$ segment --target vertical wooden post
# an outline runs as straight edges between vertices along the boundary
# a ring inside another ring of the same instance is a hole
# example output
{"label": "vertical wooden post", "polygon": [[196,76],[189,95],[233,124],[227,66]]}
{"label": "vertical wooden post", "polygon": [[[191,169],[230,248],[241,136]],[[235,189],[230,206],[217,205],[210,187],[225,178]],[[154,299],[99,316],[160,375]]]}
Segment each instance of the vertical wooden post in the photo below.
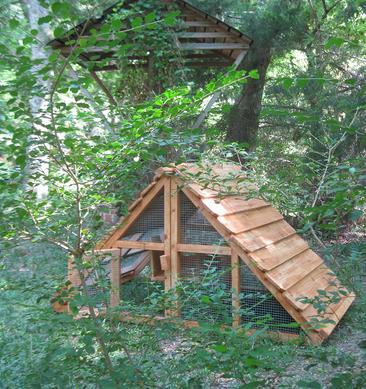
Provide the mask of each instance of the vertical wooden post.
{"label": "vertical wooden post", "polygon": [[[171,230],[171,288],[175,288],[177,284],[178,279],[180,272],[180,261],[178,249],[178,245],[180,236],[180,217],[179,190],[177,182],[174,177],[171,180]],[[175,316],[179,316],[179,307],[177,306],[172,315]]]}
{"label": "vertical wooden post", "polygon": [[240,308],[240,259],[237,253],[233,250],[231,255],[232,279],[232,286],[233,292],[232,297],[233,319],[233,327],[237,327],[240,323],[240,314],[237,312]]}
{"label": "vertical wooden post", "polygon": [[165,278],[164,283],[165,291],[169,291],[171,288],[171,251],[170,253],[171,247],[171,178],[169,177],[166,181],[164,185],[164,254],[166,257],[166,268],[164,272]]}
{"label": "vertical wooden post", "polygon": [[120,283],[121,273],[121,258],[122,250],[117,254],[119,255],[112,254],[111,259],[111,269],[110,278],[111,286],[110,303],[110,307],[112,308],[118,306],[120,303],[120,287],[121,281]]}

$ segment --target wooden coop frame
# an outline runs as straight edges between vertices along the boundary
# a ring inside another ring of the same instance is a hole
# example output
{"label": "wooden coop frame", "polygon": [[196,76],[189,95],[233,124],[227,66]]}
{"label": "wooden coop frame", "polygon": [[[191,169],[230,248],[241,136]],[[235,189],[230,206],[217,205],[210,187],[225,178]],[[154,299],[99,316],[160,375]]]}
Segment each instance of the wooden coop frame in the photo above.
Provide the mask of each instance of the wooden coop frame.
{"label": "wooden coop frame", "polygon": [[[190,68],[214,67],[223,68],[231,66],[236,70],[243,60],[252,43],[252,39],[235,28],[195,7],[183,0],[164,0],[163,3],[167,12],[172,9],[178,9],[181,13],[179,17],[181,25],[174,40],[177,49],[181,54],[184,65]],[[94,47],[82,49],[76,42],[81,37],[87,38],[91,36],[91,31],[94,29],[98,31],[109,16],[121,8],[120,2],[117,3],[105,10],[100,17],[84,21],[68,32],[62,37],[56,38],[49,42],[51,48],[60,52],[62,56],[67,58],[77,49],[81,51],[78,57],[78,64],[89,71],[93,78],[108,98],[111,104],[118,105],[99,73],[110,71],[117,71],[118,65],[114,49],[102,47]],[[146,69],[149,74],[153,74],[154,52],[148,49],[145,55],[135,55],[131,53],[127,58],[127,67]],[[195,124],[198,128],[207,114],[220,95],[218,92],[213,95]],[[127,8],[134,4],[137,0],[123,1],[122,7]],[[121,29],[130,28],[125,24]]]}
{"label": "wooden coop frame", "polygon": [[[95,254],[112,254],[110,279],[111,283],[110,305],[115,308],[120,302],[120,284],[134,278],[150,261],[152,270],[152,279],[163,281],[166,290],[174,289],[182,271],[182,257],[191,255],[208,254],[230,257],[230,279],[232,294],[232,325],[237,326],[243,319],[237,312],[241,305],[240,294],[243,283],[255,281],[273,296],[273,304],[271,309],[281,310],[293,321],[299,324],[312,343],[320,343],[330,335],[356,297],[345,289],[321,259],[284,219],[282,215],[268,203],[260,199],[246,199],[248,185],[233,181],[232,186],[238,194],[223,195],[218,189],[208,189],[191,179],[191,173],[195,174],[201,170],[196,165],[185,164],[172,168],[162,168],[158,170],[152,183],[140,193],[137,199],[129,208],[129,212],[95,247]],[[182,195],[194,206],[197,213],[208,222],[223,240],[224,245],[187,243],[182,240]],[[135,234],[127,240],[123,239],[134,224],[160,195],[164,204],[163,214],[164,226],[160,241],[149,240],[141,241]],[[299,300],[303,297],[311,298],[317,296],[320,289],[327,292],[342,291],[339,302],[329,302],[324,313],[319,314],[311,304]],[[229,177],[232,172],[240,175],[240,169],[231,165],[215,165],[208,170],[213,177],[223,179]],[[124,268],[122,256],[129,250],[144,250],[145,256],[136,262],[136,267]],[[310,323],[314,317],[333,321],[320,328],[315,328]],[[165,316],[180,316],[180,310],[178,305],[173,311],[166,312]],[[282,331],[278,333],[287,339],[299,335]],[[75,271],[70,269],[69,280],[75,284]],[[246,278],[250,273],[253,279]]]}

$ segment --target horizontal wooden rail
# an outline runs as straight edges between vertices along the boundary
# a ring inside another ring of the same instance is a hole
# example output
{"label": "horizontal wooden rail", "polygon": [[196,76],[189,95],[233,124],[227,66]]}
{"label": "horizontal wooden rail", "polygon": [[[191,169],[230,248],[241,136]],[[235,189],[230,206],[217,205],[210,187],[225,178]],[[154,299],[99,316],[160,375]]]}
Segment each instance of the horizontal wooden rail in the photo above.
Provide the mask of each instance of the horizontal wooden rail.
{"label": "horizontal wooden rail", "polygon": [[206,21],[185,21],[185,24],[190,27],[205,27],[210,26],[214,27],[215,25],[215,23],[214,22]]}
{"label": "horizontal wooden rail", "polygon": [[242,43],[180,43],[179,46],[182,50],[219,50],[232,49],[230,50],[238,49],[242,50],[245,49],[249,49],[249,45]]}
{"label": "horizontal wooden rail", "polygon": [[150,242],[135,241],[123,240],[117,240],[114,244],[115,247],[120,248],[140,249],[145,250],[160,251],[164,251],[164,243]]}
{"label": "horizontal wooden rail", "polygon": [[177,252],[195,253],[208,254],[227,255],[231,255],[231,249],[230,247],[214,245],[206,245],[186,244],[178,244],[177,247]]}
{"label": "horizontal wooden rail", "polygon": [[227,32],[185,32],[180,34],[179,33],[179,38],[232,38],[233,36],[231,33]]}

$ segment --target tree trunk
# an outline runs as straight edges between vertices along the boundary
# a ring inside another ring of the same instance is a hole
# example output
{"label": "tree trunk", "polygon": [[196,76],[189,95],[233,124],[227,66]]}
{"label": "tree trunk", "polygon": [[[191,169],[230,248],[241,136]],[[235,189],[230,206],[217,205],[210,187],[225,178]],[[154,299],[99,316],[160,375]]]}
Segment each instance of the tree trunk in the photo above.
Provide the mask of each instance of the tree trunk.
{"label": "tree trunk", "polygon": [[249,50],[247,55],[243,62],[241,68],[249,71],[257,69],[259,73],[259,80],[250,78],[243,88],[241,93],[229,115],[227,137],[228,140],[246,144],[249,150],[255,149],[257,137],[263,92],[265,83],[267,69],[271,59],[271,47],[262,46],[258,47],[255,42]]}

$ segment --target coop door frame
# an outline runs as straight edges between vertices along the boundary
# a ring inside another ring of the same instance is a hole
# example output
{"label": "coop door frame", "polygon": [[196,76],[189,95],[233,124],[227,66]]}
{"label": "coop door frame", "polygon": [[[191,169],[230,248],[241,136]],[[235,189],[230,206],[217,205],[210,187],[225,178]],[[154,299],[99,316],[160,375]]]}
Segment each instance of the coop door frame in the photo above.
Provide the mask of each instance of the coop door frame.
{"label": "coop door frame", "polygon": [[[192,244],[180,242],[180,223],[181,219],[180,214],[180,197],[182,192],[188,198],[196,208],[200,212],[199,200],[185,187],[183,182],[175,177],[172,177],[170,181],[170,194],[169,198],[170,204],[164,209],[169,209],[170,215],[166,224],[169,243],[167,246],[171,249],[169,255],[171,264],[170,269],[170,280],[166,279],[166,289],[175,289],[181,272],[180,253],[208,254],[226,255],[231,257],[231,262],[232,266],[231,275],[232,283],[231,287],[233,291],[232,297],[233,313],[233,325],[238,326],[240,319],[238,312],[239,308],[238,304],[240,304],[239,297],[240,292],[239,255],[232,250],[230,246]],[[218,229],[210,220],[207,214],[203,215],[214,229],[227,241],[227,237],[225,231]],[[177,305],[174,309],[166,313],[170,316],[180,316],[179,306]]]}

